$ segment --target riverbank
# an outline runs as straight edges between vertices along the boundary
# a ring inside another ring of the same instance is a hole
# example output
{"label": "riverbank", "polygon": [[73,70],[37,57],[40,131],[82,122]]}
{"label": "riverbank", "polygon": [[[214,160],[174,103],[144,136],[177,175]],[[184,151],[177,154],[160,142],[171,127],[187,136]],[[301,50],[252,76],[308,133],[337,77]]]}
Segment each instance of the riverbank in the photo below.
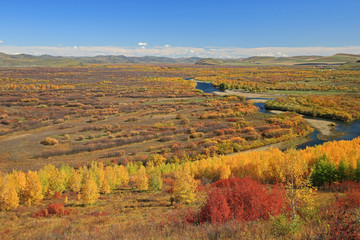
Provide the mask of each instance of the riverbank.
{"label": "riverbank", "polygon": [[247,98],[252,100],[255,103],[265,103],[267,100],[283,96],[285,95],[277,94],[258,93],[254,93],[242,90],[226,90],[224,91],[214,91],[213,93],[220,96],[231,95],[236,95],[243,96]]}
{"label": "riverbank", "polygon": [[[337,131],[335,127],[336,123],[330,120],[316,119],[305,117],[306,116],[300,114],[304,119],[306,121],[314,128],[319,131],[317,138],[321,140],[328,140],[333,139],[342,135],[345,133],[341,133]],[[284,111],[275,110],[271,110],[270,112],[276,114],[284,113]]]}

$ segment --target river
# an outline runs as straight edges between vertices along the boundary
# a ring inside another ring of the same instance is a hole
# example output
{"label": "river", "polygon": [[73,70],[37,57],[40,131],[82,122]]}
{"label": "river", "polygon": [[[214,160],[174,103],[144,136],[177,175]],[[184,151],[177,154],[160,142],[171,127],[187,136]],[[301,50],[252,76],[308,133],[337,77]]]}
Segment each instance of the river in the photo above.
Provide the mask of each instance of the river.
{"label": "river", "polygon": [[[306,142],[297,146],[297,149],[304,149],[309,146],[309,147],[322,144],[328,141],[351,140],[359,136],[360,136],[360,120],[355,121],[350,123],[340,122],[342,121],[330,120],[336,123],[336,130],[340,133],[339,136],[330,139],[324,140],[319,139],[318,136],[320,134],[319,131],[315,129],[313,133],[307,137],[310,139]],[[196,90],[197,89],[201,90],[206,93],[224,92],[218,88],[214,87],[211,83],[203,82],[197,82]],[[265,102],[258,102],[253,104],[258,107],[259,107],[259,111],[266,114],[273,114],[265,108]],[[267,100],[272,98],[263,98],[260,97],[256,98],[249,98],[247,99]],[[329,119],[314,118],[314,119],[327,120]],[[191,80],[190,78],[186,80]]]}

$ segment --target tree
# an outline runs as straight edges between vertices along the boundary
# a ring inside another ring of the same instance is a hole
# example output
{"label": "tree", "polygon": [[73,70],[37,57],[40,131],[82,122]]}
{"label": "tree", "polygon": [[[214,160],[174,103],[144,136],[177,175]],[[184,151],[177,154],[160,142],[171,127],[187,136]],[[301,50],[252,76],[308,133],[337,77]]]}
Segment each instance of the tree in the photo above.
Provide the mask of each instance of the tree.
{"label": "tree", "polygon": [[17,208],[19,205],[19,198],[18,193],[17,193],[15,184],[10,177],[7,176],[5,179],[5,182],[2,193],[1,194],[2,196],[0,197],[1,201],[0,204],[0,208],[4,210],[9,210],[15,208]]}
{"label": "tree", "polygon": [[122,165],[115,165],[114,168],[116,175],[116,183],[117,187],[122,187],[127,185],[129,181],[129,175],[128,171],[126,167]]}
{"label": "tree", "polygon": [[150,162],[147,166],[147,172],[149,176],[149,188],[153,191],[161,191],[163,183],[163,181],[161,177],[161,172],[160,170],[155,168],[152,162]]}
{"label": "tree", "polygon": [[13,172],[9,175],[8,176],[14,184],[18,195],[21,196],[25,188],[26,182],[26,178],[25,173],[21,171],[17,171],[13,170]]}
{"label": "tree", "polygon": [[42,183],[43,189],[43,193],[46,193],[52,196],[57,192],[62,193],[66,188],[66,177],[67,177],[65,169],[57,169],[54,165],[48,164],[50,165],[47,165],[39,171],[39,176]]}
{"label": "tree", "polygon": [[231,174],[231,170],[229,165],[222,164],[220,167],[220,179],[227,179],[229,178]]}
{"label": "tree", "polygon": [[327,183],[330,185],[333,182],[337,180],[336,169],[336,168],[334,164],[330,162],[329,158],[324,154],[321,158],[319,158],[314,166],[313,171],[310,177],[311,183],[315,186],[320,187]]}
{"label": "tree", "polygon": [[357,161],[356,169],[354,175],[354,180],[358,182],[360,182],[360,157]]}
{"label": "tree", "polygon": [[154,154],[150,156],[148,160],[149,162],[153,162],[153,163],[155,166],[160,165],[165,162],[166,158],[163,156],[158,154]]}
{"label": "tree", "polygon": [[143,190],[148,190],[148,177],[146,173],[146,170],[144,166],[140,166],[140,167],[135,177],[136,187],[137,189],[142,191]]}
{"label": "tree", "polygon": [[95,180],[94,176],[92,172],[88,171],[84,179],[84,183],[81,190],[81,198],[84,204],[93,204],[99,197],[100,196],[98,187],[95,181]]}
{"label": "tree", "polygon": [[315,205],[314,196],[315,192],[314,188],[310,185],[309,177],[304,175],[308,165],[304,162],[302,162],[300,157],[294,148],[290,148],[286,153],[284,164],[283,168],[285,169],[284,176],[285,174],[285,184],[286,194],[290,207],[292,211],[292,217],[293,223],[297,218],[297,213],[305,217],[311,217],[315,210]]}
{"label": "tree", "polygon": [[348,176],[347,172],[348,168],[348,167],[344,159],[342,159],[339,164],[336,172],[337,178],[337,179],[339,182],[343,182],[343,181],[347,180]]}
{"label": "tree", "polygon": [[69,185],[70,185],[70,189],[75,192],[78,193],[80,192],[82,184],[83,173],[82,169],[76,170],[73,169],[72,172]]}
{"label": "tree", "polygon": [[107,183],[110,187],[110,191],[114,191],[116,189],[117,185],[117,178],[116,173],[114,167],[110,166],[107,166],[105,169],[105,176]]}
{"label": "tree", "polygon": [[191,174],[188,165],[185,165],[183,169],[178,170],[175,174],[175,180],[173,188],[173,197],[175,201],[181,203],[190,204],[196,200],[197,196],[197,188],[198,184]]}
{"label": "tree", "polygon": [[26,175],[26,185],[24,191],[24,199],[30,203],[28,204],[35,203],[33,204],[38,204],[43,198],[41,182],[37,172],[29,171]]}

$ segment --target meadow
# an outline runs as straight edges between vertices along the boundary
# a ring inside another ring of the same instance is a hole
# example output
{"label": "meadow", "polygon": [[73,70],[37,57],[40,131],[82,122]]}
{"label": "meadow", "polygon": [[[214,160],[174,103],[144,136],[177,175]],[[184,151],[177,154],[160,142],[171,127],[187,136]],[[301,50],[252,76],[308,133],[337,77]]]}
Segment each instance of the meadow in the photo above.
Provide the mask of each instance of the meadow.
{"label": "meadow", "polygon": [[[360,175],[360,137],[349,141],[336,141],[300,150],[295,149],[294,143],[308,136],[313,130],[299,113],[350,121],[358,118],[359,71],[334,71],[317,67],[291,66],[204,66],[180,64],[135,64],[95,65],[72,67],[52,67],[0,68],[0,211],[0,233],[3,239],[252,239],[359,239]],[[262,97],[264,93],[279,98],[279,93],[274,91],[280,91],[280,98],[268,101],[265,106],[288,111],[278,115],[261,113],[252,100],[240,95],[242,91]],[[237,90],[237,95],[226,94],[222,96],[204,93],[196,89],[196,81],[206,81],[224,90]],[[274,148],[257,152],[258,147],[285,142],[293,146],[284,151]],[[307,93],[298,95],[298,90]]]}

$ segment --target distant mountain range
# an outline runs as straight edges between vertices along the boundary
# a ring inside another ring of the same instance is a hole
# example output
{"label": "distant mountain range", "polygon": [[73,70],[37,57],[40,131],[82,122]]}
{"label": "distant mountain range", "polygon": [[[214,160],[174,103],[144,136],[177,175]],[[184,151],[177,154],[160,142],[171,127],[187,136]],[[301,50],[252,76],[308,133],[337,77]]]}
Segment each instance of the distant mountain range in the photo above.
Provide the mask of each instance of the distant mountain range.
{"label": "distant mountain range", "polygon": [[360,70],[360,55],[339,53],[332,56],[305,56],[283,57],[278,57],[256,56],[247,58],[231,59],[203,58],[194,57],[186,58],[174,58],[150,56],[140,57],[129,57],[121,55],[98,56],[92,57],[68,57],[44,55],[38,56],[24,54],[12,55],[0,53],[0,67],[18,67],[41,66],[53,66],[57,67],[72,66],[80,66],[90,64],[107,64],[130,63],[181,63],[203,65],[268,65],[328,65],[332,66],[335,65],[340,69],[353,69]]}
{"label": "distant mountain range", "polygon": [[194,64],[205,65],[253,65],[257,64],[262,65],[344,65],[349,63],[354,64],[352,63],[358,64],[360,60],[360,55],[339,53],[332,56],[305,56],[283,57],[276,57],[258,56],[246,58],[238,59],[223,59],[205,58],[201,59]]}
{"label": "distant mountain range", "polygon": [[121,55],[116,55],[88,57],[70,57],[54,56],[46,55],[36,56],[24,54],[12,55],[0,53],[0,66],[3,67],[35,66],[77,66],[89,64],[106,64],[129,63],[187,63],[191,64],[195,63],[201,59],[196,57],[186,58],[178,58],[156,57],[152,56],[138,57],[128,57]]}

